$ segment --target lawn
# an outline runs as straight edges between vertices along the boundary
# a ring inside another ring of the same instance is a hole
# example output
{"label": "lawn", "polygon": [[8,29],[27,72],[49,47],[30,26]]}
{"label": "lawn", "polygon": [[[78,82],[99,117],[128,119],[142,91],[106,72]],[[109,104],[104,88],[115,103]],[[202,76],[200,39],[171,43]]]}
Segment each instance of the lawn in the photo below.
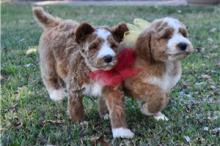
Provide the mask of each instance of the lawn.
{"label": "lawn", "polygon": [[84,102],[86,109],[86,115],[85,122],[79,124],[71,122],[66,114],[67,100],[57,103],[50,100],[41,79],[38,62],[39,58],[37,52],[27,53],[27,50],[37,48],[40,35],[42,30],[35,22],[32,16],[31,5],[27,4],[14,4],[2,3],[1,20],[1,116],[1,145],[5,146],[10,145],[14,146],[19,145],[27,146],[36,145],[45,145],[50,144],[63,146],[66,145],[92,145],[93,142],[102,143],[107,142],[112,145],[130,145],[143,146],[148,145],[152,146],[161,145],[211,145],[215,146],[220,144],[220,41],[220,6],[200,7],[139,7],[118,6],[113,7],[109,6],[104,7],[88,6],[45,6],[44,8],[51,13],[62,18],[70,18],[81,22],[86,21],[90,22],[95,25],[113,25],[121,21],[130,22],[137,17],[144,18],[150,20],[166,16],[172,16],[177,18],[184,22],[189,28],[189,37],[192,41],[196,51],[183,62],[183,74],[180,81],[171,94],[171,100],[168,106],[164,111],[170,120],[166,122],[161,121],[157,122],[153,118],[142,115],[137,106],[137,103],[131,98],[126,98],[125,101],[128,125],[136,135],[133,139],[129,140],[123,139],[113,139],[111,135],[110,123],[108,120],[104,121],[99,119],[96,100],[89,98],[84,98]]}

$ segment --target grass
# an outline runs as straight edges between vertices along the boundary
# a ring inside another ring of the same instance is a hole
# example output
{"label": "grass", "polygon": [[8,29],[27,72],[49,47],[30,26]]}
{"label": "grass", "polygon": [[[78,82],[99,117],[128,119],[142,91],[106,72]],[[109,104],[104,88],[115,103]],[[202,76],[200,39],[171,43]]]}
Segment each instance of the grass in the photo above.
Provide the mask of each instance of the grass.
{"label": "grass", "polygon": [[67,100],[57,103],[50,100],[41,79],[38,64],[39,60],[37,52],[26,56],[26,50],[37,47],[40,35],[42,31],[35,22],[32,16],[30,4],[14,4],[2,3],[1,48],[1,74],[5,78],[1,80],[1,145],[7,146],[8,145],[45,145],[49,144],[58,145],[92,145],[92,141],[103,142],[101,138],[97,140],[103,134],[107,142],[113,145],[201,145],[216,145],[220,143],[219,135],[220,131],[215,129],[220,127],[220,68],[216,65],[220,60],[220,6],[200,7],[135,7],[122,6],[118,7],[72,6],[45,6],[45,9],[55,15],[64,18],[68,18],[80,21],[88,21],[95,25],[113,25],[121,21],[130,22],[135,18],[139,17],[151,20],[161,17],[168,16],[176,17],[188,25],[191,39],[197,51],[189,57],[183,63],[183,74],[181,80],[171,94],[172,99],[168,106],[163,112],[170,118],[169,122],[157,122],[151,117],[147,117],[141,114],[135,101],[130,97],[125,100],[128,125],[134,131],[136,135],[132,140],[118,139],[112,139],[109,121],[103,121],[99,119],[96,102],[88,98],[83,99],[86,106],[86,122],[79,124],[74,123],[69,120],[66,112]]}

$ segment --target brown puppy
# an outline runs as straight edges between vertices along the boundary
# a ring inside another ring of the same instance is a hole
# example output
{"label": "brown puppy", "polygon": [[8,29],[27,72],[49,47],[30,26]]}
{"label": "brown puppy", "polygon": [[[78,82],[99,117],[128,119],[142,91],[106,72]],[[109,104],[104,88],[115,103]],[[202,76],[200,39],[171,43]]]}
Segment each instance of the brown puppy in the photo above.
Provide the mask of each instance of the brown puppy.
{"label": "brown puppy", "polygon": [[68,94],[68,109],[70,117],[73,121],[79,121],[82,119],[84,112],[82,101],[83,95],[96,96],[100,97],[100,103],[105,105],[105,101],[109,111],[112,127],[113,137],[122,137],[129,138],[133,137],[133,133],[127,128],[123,106],[123,92],[120,91],[120,87],[107,87],[89,78],[89,74],[91,71],[102,70],[110,70],[117,63],[118,45],[122,40],[124,32],[128,30],[126,25],[122,23],[112,28],[102,27],[95,28],[87,23],[80,24],[71,20],[62,20],[54,17],[43,11],[43,8],[33,8],[33,12],[36,19],[43,28],[44,31],[40,39],[39,48],[41,73],[43,81],[49,93],[51,99],[56,100],[61,100],[64,96],[64,90],[66,86]]}
{"label": "brown puppy", "polygon": [[133,97],[136,97],[140,102],[140,107],[142,112],[147,115],[153,115],[156,119],[169,120],[166,116],[161,113],[161,110],[165,108],[169,100],[169,93],[179,80],[181,76],[181,60],[183,59],[193,51],[193,47],[191,43],[187,37],[187,31],[186,26],[176,19],[167,17],[165,18],[156,20],[152,22],[151,26],[141,33],[137,40],[135,48],[137,56],[135,67],[143,69],[138,75],[137,75],[125,81],[125,87]]}

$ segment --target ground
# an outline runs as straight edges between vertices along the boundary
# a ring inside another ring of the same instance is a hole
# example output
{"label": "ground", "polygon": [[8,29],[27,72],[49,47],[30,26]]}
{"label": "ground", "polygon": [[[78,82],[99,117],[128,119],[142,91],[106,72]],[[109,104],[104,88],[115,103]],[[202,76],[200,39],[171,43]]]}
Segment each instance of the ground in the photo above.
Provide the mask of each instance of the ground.
{"label": "ground", "polygon": [[1,49],[1,142],[3,146],[12,145],[45,145],[49,144],[58,145],[92,145],[92,143],[108,143],[114,145],[202,145],[216,145],[220,143],[219,133],[220,123],[220,35],[220,6],[198,7],[190,7],[186,6],[176,7],[151,7],[141,6],[137,7],[121,6],[108,6],[104,7],[90,6],[45,6],[45,9],[55,15],[64,18],[68,18],[80,21],[88,21],[95,25],[113,25],[121,21],[130,22],[135,18],[138,17],[150,20],[166,16],[172,16],[177,18],[184,22],[189,28],[189,38],[191,39],[196,51],[183,62],[183,74],[181,80],[171,93],[171,100],[168,106],[164,111],[170,120],[167,122],[157,122],[152,117],[148,117],[141,114],[134,99],[130,98],[125,99],[126,110],[128,125],[136,135],[132,140],[116,139],[114,140],[111,135],[110,125],[108,120],[104,121],[99,118],[98,114],[96,101],[88,97],[84,98],[84,103],[86,106],[86,122],[79,124],[71,122],[68,117],[66,112],[67,104],[67,100],[57,103],[50,100],[41,79],[38,62],[40,61],[37,53],[32,51],[37,48],[40,35],[42,31],[33,19],[30,4],[2,4]]}

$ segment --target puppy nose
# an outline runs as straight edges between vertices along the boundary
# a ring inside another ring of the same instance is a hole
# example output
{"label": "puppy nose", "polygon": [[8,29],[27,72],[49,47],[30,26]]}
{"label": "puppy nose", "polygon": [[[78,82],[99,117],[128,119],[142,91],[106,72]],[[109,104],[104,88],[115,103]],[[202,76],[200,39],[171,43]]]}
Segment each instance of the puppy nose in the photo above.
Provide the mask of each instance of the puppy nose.
{"label": "puppy nose", "polygon": [[113,56],[109,55],[107,55],[103,57],[104,61],[107,63],[108,63],[112,62],[113,58]]}
{"label": "puppy nose", "polygon": [[176,45],[178,46],[176,47],[180,48],[181,51],[185,51],[188,45],[187,44],[187,43],[182,42]]}

